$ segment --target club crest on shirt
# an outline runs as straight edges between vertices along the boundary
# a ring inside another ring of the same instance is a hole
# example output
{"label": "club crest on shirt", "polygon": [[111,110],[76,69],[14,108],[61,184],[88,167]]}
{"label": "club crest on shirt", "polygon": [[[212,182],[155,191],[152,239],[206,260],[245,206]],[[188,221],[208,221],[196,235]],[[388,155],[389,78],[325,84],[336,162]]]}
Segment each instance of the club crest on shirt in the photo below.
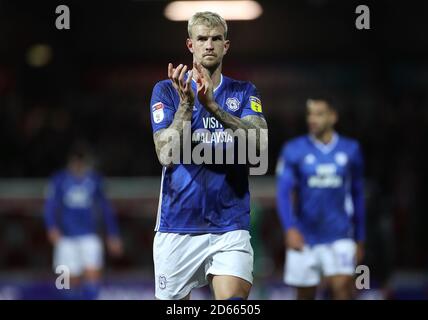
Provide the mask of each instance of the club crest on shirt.
{"label": "club crest on shirt", "polygon": [[164,106],[162,102],[158,102],[152,106],[152,109],[153,119],[155,123],[160,123],[164,118]]}
{"label": "club crest on shirt", "polygon": [[345,166],[347,164],[348,160],[348,156],[343,152],[339,152],[335,154],[335,160],[337,164],[341,166]]}
{"label": "club crest on shirt", "polygon": [[238,110],[240,105],[240,103],[238,99],[234,97],[230,98],[227,98],[226,103],[226,105],[230,111],[234,112]]}
{"label": "club crest on shirt", "polygon": [[165,289],[166,287],[167,281],[165,275],[160,275],[159,278],[159,288],[161,289]]}
{"label": "club crest on shirt", "polygon": [[311,154],[307,154],[304,159],[304,162],[309,165],[314,164],[316,160],[315,156],[314,155],[310,153]]}

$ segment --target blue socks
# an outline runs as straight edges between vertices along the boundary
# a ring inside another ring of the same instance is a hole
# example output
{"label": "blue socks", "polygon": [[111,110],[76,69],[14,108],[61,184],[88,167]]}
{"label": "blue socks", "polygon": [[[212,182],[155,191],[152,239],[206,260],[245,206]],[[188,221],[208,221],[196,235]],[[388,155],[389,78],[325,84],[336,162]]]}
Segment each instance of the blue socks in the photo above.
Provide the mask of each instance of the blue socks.
{"label": "blue socks", "polygon": [[81,293],[81,299],[84,300],[96,300],[98,297],[100,289],[100,284],[99,282],[87,281],[83,283]]}

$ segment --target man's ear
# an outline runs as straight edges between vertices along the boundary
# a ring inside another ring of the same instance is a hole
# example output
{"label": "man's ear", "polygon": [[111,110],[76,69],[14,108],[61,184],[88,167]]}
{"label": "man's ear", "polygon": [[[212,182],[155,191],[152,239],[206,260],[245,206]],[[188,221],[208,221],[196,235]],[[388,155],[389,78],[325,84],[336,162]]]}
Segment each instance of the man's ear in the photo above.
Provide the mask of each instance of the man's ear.
{"label": "man's ear", "polygon": [[186,41],[186,45],[189,51],[193,54],[194,52],[192,39],[188,38]]}
{"label": "man's ear", "polygon": [[225,40],[224,45],[224,55],[226,55],[229,49],[230,45],[230,40]]}
{"label": "man's ear", "polygon": [[338,121],[338,113],[335,111],[333,111],[332,116],[332,124],[335,125]]}

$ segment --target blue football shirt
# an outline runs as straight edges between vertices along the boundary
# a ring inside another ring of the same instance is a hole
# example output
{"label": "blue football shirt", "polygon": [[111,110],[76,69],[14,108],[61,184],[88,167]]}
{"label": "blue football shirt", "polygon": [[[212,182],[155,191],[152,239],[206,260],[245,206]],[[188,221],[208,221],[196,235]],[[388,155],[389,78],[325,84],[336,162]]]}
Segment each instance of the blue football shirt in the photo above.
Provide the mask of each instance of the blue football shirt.
{"label": "blue football shirt", "polygon": [[334,134],[332,141],[328,144],[323,144],[309,135],[298,137],[286,143],[282,149],[277,166],[277,205],[282,224],[285,230],[294,227],[302,232],[306,243],[311,244],[325,243],[344,238],[352,238],[360,241],[364,239],[365,233],[364,217],[363,160],[359,144],[355,140]]}
{"label": "blue football shirt", "polygon": [[[248,182],[248,167],[243,164],[203,164],[187,163],[183,161],[170,167],[164,167],[162,172],[161,187],[157,219],[155,230],[161,232],[184,233],[221,233],[238,229],[248,230],[250,219],[250,198]],[[221,81],[218,87],[214,89],[214,99],[221,108],[232,115],[241,118],[251,115],[263,117],[260,97],[254,85],[248,82],[240,81],[221,75]],[[219,146],[227,148],[234,144],[234,140],[229,136],[221,124],[195,99],[195,104],[191,121],[191,135],[193,143],[193,147],[199,143],[208,143],[214,147]],[[179,96],[169,79],[158,82],[153,89],[150,108],[153,132],[169,127],[173,120],[180,101]],[[196,95],[196,83],[192,80],[192,86]]]}

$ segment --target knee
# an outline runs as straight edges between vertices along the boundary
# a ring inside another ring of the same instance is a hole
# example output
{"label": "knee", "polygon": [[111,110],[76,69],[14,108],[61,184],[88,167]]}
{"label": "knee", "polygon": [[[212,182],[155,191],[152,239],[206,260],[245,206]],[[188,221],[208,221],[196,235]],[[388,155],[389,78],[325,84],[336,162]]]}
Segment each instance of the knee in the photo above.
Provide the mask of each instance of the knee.
{"label": "knee", "polygon": [[231,278],[227,277],[222,277],[221,281],[217,280],[213,286],[214,292],[214,296],[216,300],[244,300],[248,298],[252,285],[248,282],[241,279]]}
{"label": "knee", "polygon": [[347,299],[351,299],[353,294],[352,285],[352,279],[343,279],[343,280],[332,283],[332,287],[331,287],[334,299],[338,299],[342,300]]}
{"label": "knee", "polygon": [[316,293],[317,287],[299,287],[295,290],[297,290],[297,299],[300,300],[314,300],[316,297]]}
{"label": "knee", "polygon": [[240,287],[228,288],[223,288],[223,290],[218,290],[214,292],[215,298],[217,300],[247,300],[250,292],[250,287],[242,286],[238,286]]}
{"label": "knee", "polygon": [[245,292],[241,291],[242,292],[235,291],[237,292],[216,292],[215,295],[215,299],[218,300],[244,300],[248,299],[249,292]]}

